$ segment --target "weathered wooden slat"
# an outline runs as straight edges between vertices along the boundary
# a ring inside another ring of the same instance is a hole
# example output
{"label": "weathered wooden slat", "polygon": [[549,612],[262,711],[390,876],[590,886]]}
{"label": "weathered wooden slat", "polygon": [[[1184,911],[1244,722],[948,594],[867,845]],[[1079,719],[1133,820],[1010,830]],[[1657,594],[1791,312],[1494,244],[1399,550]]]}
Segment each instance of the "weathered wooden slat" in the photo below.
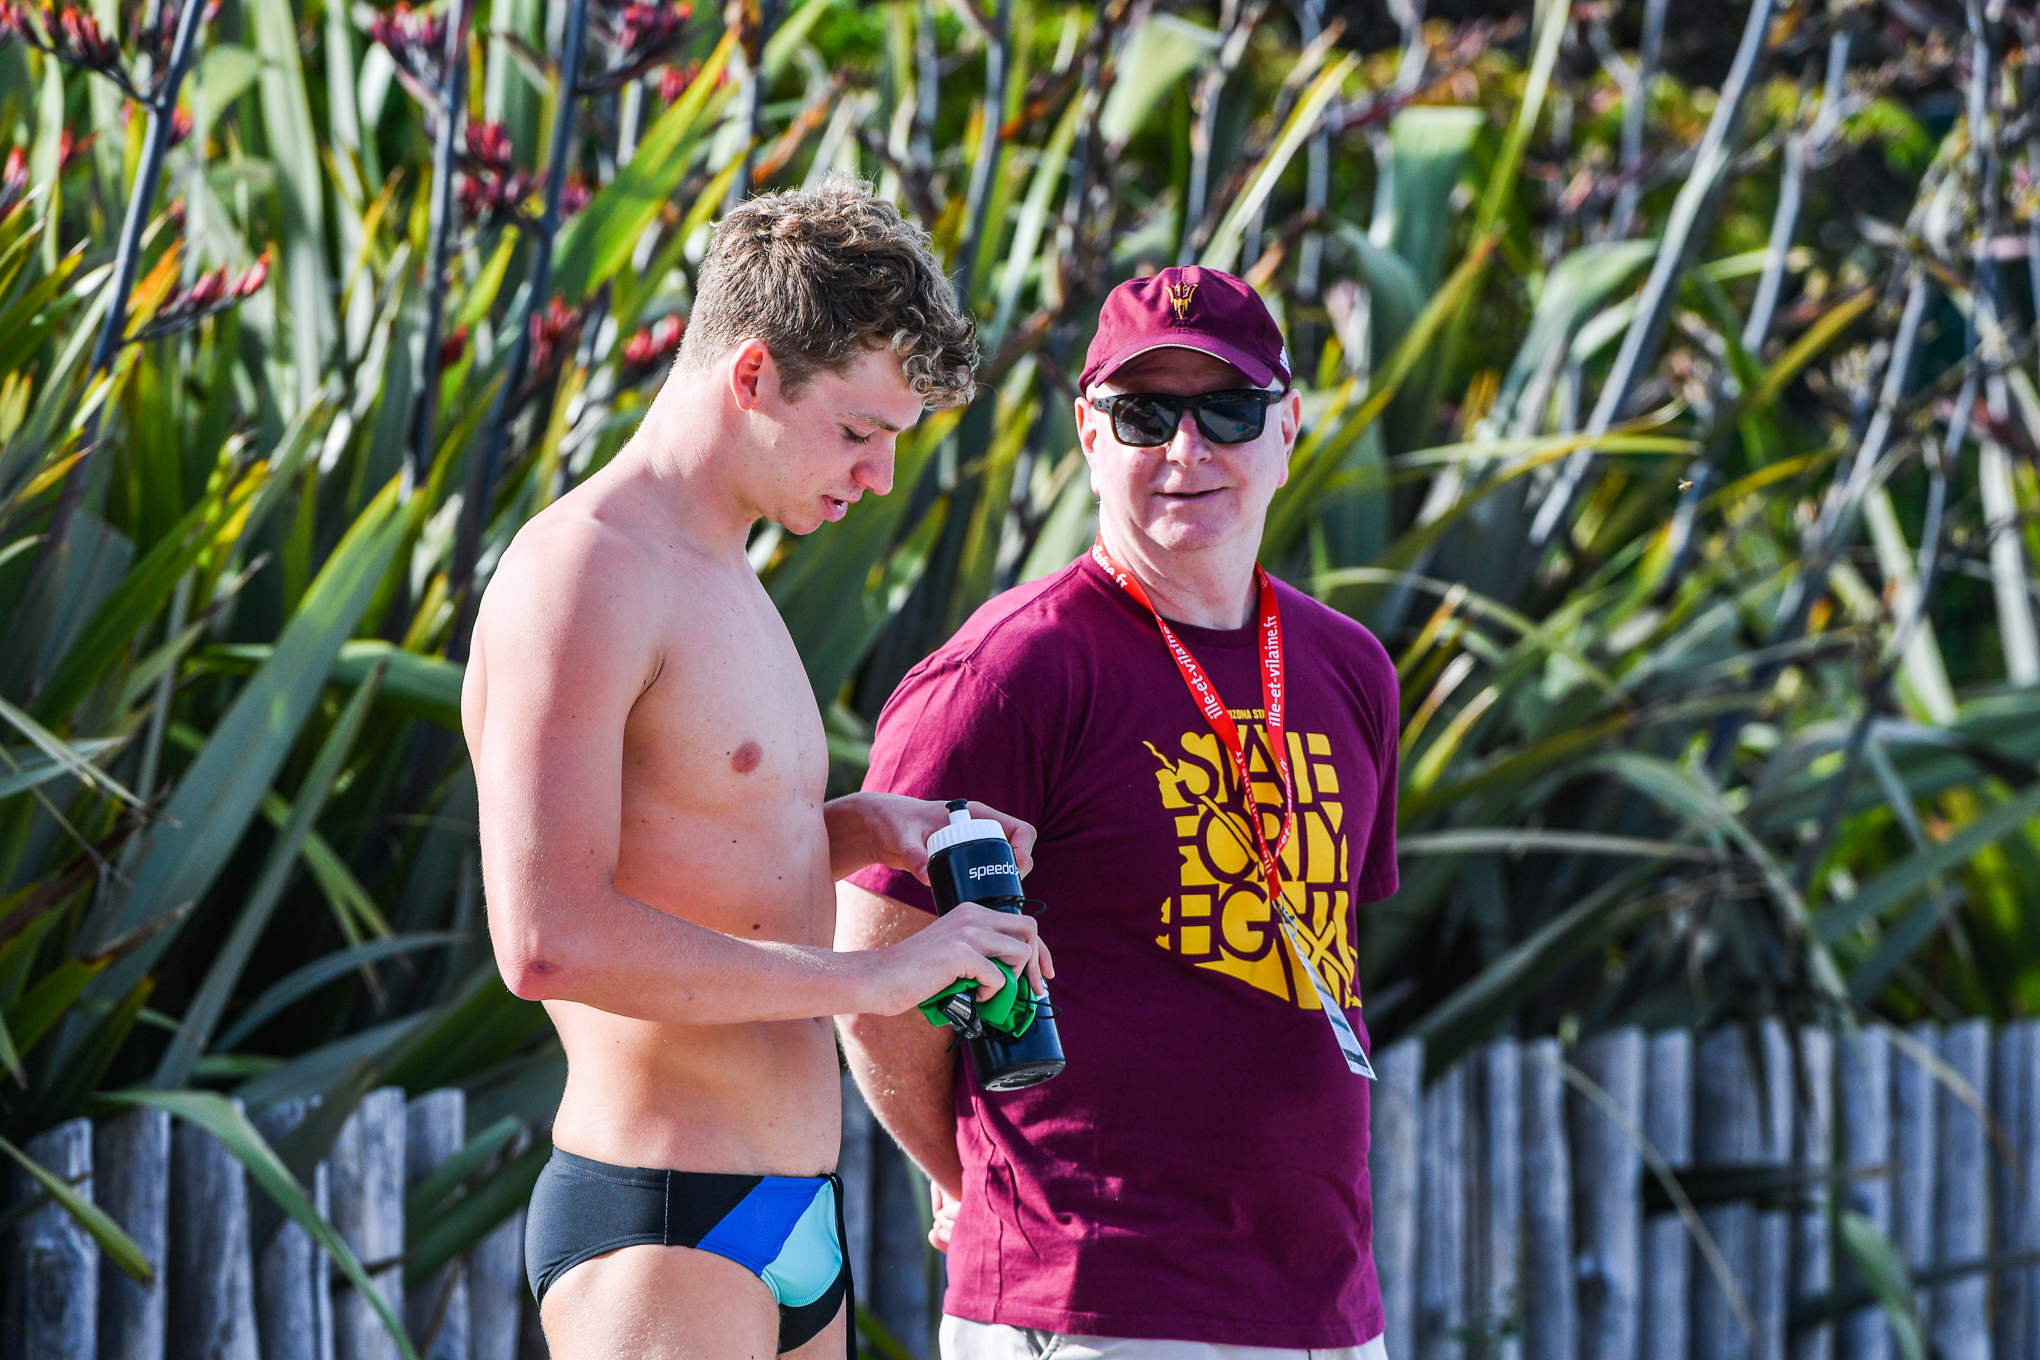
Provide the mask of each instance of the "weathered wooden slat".
{"label": "weathered wooden slat", "polygon": [[1575,1289],[1580,1360],[1638,1360],[1642,1276],[1640,1180],[1644,1166],[1637,1137],[1643,1123],[1646,1040],[1640,1029],[1625,1029],[1596,1037],[1581,1045],[1572,1060],[1583,1076],[1600,1087],[1620,1111],[1619,1125],[1602,1105],[1577,1089],[1567,1092],[1567,1119],[1574,1173]]}
{"label": "weathered wooden slat", "polygon": [[[2040,1020],[2026,1020],[2007,1026],[2007,1033],[2016,1036],[2009,1046],[2010,1069],[2006,1078],[2020,1093],[2009,1102],[2016,1111],[2016,1124],[2008,1131],[2016,1149],[2016,1191],[2007,1195],[2009,1231],[2000,1238],[2006,1250],[2022,1253],[2040,1252]],[[2017,1308],[2015,1328],[1996,1360],[2040,1360],[2040,1263],[2014,1269],[2011,1294]]]}
{"label": "weathered wooden slat", "polygon": [[[1937,1099],[1937,1184],[1935,1199],[1935,1247],[1937,1264],[1949,1265],[1983,1259],[1988,1249],[1989,1144],[1982,1119],[1944,1083]],[[1991,1360],[1987,1276],[1974,1273],[1936,1287],[1929,1336],[1940,1360]],[[1988,1021],[1974,1020],[1949,1027],[1942,1036],[1941,1056],[1945,1065],[1971,1086],[1987,1110],[1990,1100],[1990,1031]]]}
{"label": "weathered wooden slat", "polygon": [[[1892,1244],[1913,1273],[1931,1268],[1935,1258],[1934,1221],[1938,1122],[1938,1085],[1930,1068],[1919,1061],[1914,1052],[1895,1046],[1892,1058]],[[1923,1022],[1907,1031],[1913,1048],[1930,1053],[1938,1048],[1939,1036],[1933,1025]],[[1915,1299],[1922,1327],[1931,1326],[1933,1298],[1930,1291],[1921,1290]]]}
{"label": "weathered wooden slat", "polygon": [[167,1354],[171,1360],[258,1360],[259,1346],[255,1316],[246,1173],[238,1159],[208,1132],[195,1125],[179,1123],[173,1128],[169,1216],[170,1241],[167,1284]]}
{"label": "weathered wooden slat", "polygon": [[[469,1293],[465,1260],[455,1260],[405,1293],[404,1324],[422,1360],[470,1360]],[[406,1108],[406,1129],[404,1183],[407,1194],[463,1146],[465,1139],[465,1102],[462,1090],[449,1088],[432,1091],[411,1101]]]}
{"label": "weathered wooden slat", "polygon": [[[2017,1143],[2024,1194],[2018,1248],[2024,1252],[2040,1251],[2040,1019],[2019,1022],[2018,1027],[2024,1031],[2025,1060],[2018,1076],[2025,1088]],[[2023,1268],[2024,1323],[2015,1354],[1998,1360],[2040,1360],[2040,1263]]]}
{"label": "weathered wooden slat", "polygon": [[[2035,1183],[2034,1111],[2036,1064],[2040,1064],[2040,1049],[2036,1049],[2036,1021],[2007,1023],[1994,1039],[1993,1114],[2011,1150],[2011,1157],[1991,1156],[1997,1214],[1994,1251],[2010,1254],[2040,1249],[2040,1184]],[[1993,1356],[1998,1360],[2028,1360],[2034,1348],[2033,1330],[2040,1266],[2011,1267],[1998,1277],[1995,1291]]]}
{"label": "weathered wooden slat", "polygon": [[[1576,1360],[1578,1332],[1573,1272],[1572,1161],[1567,1134],[1563,1053],[1556,1039],[1540,1038],[1523,1045],[1520,1075],[1523,1211],[1522,1303],[1524,1360]],[[1427,1218],[1419,1233],[1431,1229]]]}
{"label": "weathered wooden slat", "polygon": [[[20,1310],[22,1303],[20,1283],[27,1275],[18,1255],[20,1239],[14,1225],[0,1231],[0,1360],[20,1360]],[[10,1165],[0,1168],[0,1204],[12,1211],[19,1198],[31,1193],[26,1187],[27,1178],[18,1174],[18,1169]]]}
{"label": "weathered wooden slat", "polygon": [[[1758,1360],[1785,1360],[1786,1321],[1791,1275],[1791,1215],[1782,1210],[1766,1209],[1757,1213],[1754,1281],[1750,1301],[1759,1331],[1753,1353]],[[1759,1119],[1761,1128],[1759,1161],[1780,1165],[1790,1164],[1795,1113],[1795,1075],[1791,1045],[1782,1024],[1768,1019],[1760,1025],[1761,1050]]]}
{"label": "weathered wooden slat", "polygon": [[[521,1311],[529,1295],[523,1252],[524,1210],[520,1208],[479,1241],[471,1252],[468,1273],[469,1332],[472,1360],[517,1360]],[[511,1156],[521,1155],[531,1144],[529,1131],[520,1133],[509,1150]]]}
{"label": "weathered wooden slat", "polygon": [[[1795,1083],[1798,1115],[1793,1122],[1792,1155],[1796,1163],[1823,1170],[1834,1164],[1832,1116],[1834,1072],[1832,1038],[1826,1031],[1808,1027],[1799,1032],[1800,1073]],[[1792,1241],[1792,1285],[1795,1298],[1825,1297],[1832,1283],[1825,1189],[1814,1194],[1816,1209],[1795,1216]],[[1799,1330],[1787,1338],[1787,1352],[1795,1360],[1832,1360],[1835,1349],[1835,1329],[1830,1323]]]}
{"label": "weathered wooden slat", "polygon": [[1466,1131],[1465,1066],[1460,1063],[1434,1079],[1420,1100],[1419,1187],[1416,1294],[1413,1350],[1414,1360],[1459,1360],[1464,1354],[1463,1331],[1467,1321],[1465,1266],[1467,1243]]}
{"label": "weathered wooden slat", "polygon": [[[404,1247],[403,1208],[406,1127],[404,1093],[388,1087],[369,1094],[343,1124],[329,1155],[332,1224],[372,1274],[372,1279],[392,1309],[401,1317],[404,1302],[401,1266],[394,1264]],[[342,1285],[336,1293],[334,1311],[336,1360],[398,1360],[399,1350],[371,1303],[350,1286]],[[391,1262],[378,1272],[376,1265]]]}
{"label": "weathered wooden slat", "polygon": [[868,1280],[871,1269],[873,1165],[874,1141],[878,1136],[876,1120],[848,1072],[841,1076],[843,1127],[837,1170],[844,1189],[844,1227],[847,1238],[844,1248],[856,1282]]}
{"label": "weathered wooden slat", "polygon": [[[15,1224],[5,1253],[6,1339],[12,1356],[27,1360],[95,1360],[100,1261],[97,1243],[65,1209],[47,1199]],[[27,1141],[22,1151],[49,1171],[73,1185],[86,1197],[94,1197],[92,1127],[82,1117],[57,1126]],[[10,1204],[41,1193],[33,1180],[17,1168],[11,1178]]]}
{"label": "weathered wooden slat", "polygon": [[1407,1039],[1371,1056],[1379,1078],[1370,1091],[1370,1144],[1368,1161],[1373,1210],[1373,1246],[1385,1317],[1384,1343],[1390,1357],[1413,1355],[1417,1268],[1416,1249],[1420,1179],[1418,1152],[1420,1141],[1423,1058],[1422,1043]]}
{"label": "weathered wooden slat", "polygon": [[542,1330],[540,1311],[528,1289],[521,1299],[517,1360],[550,1360],[550,1351]]}
{"label": "weathered wooden slat", "polygon": [[167,1259],[171,1121],[166,1111],[141,1107],[100,1124],[93,1133],[94,1201],[126,1232],[157,1272],[148,1285],[136,1281],[104,1255],[100,1264],[97,1353],[99,1360],[162,1360],[165,1346],[166,1300],[164,1265]]}
{"label": "weathered wooden slat", "polygon": [[[1886,1033],[1878,1029],[1862,1029],[1841,1044],[1839,1054],[1842,1109],[1840,1132],[1846,1164],[1852,1168],[1884,1168],[1878,1174],[1853,1176],[1847,1190],[1848,1204],[1888,1237],[1892,1231],[1892,1049]],[[1843,1360],[1892,1360],[1892,1341],[1888,1321],[1880,1307],[1868,1307],[1854,1311],[1843,1321],[1839,1349]],[[1852,1270],[1843,1277],[1854,1286],[1861,1278]]]}
{"label": "weathered wooden slat", "polygon": [[1514,1039],[1501,1039],[1482,1048],[1470,1059],[1468,1116],[1470,1197],[1468,1238],[1470,1251],[1469,1292],[1475,1334],[1483,1339],[1482,1354],[1495,1360],[1521,1360],[1521,1313],[1520,1284],[1522,1180],[1521,1173],[1521,1053]]}
{"label": "weathered wooden slat", "polygon": [[[1694,1165],[1754,1163],[1762,1154],[1763,1132],[1758,1112],[1757,1083],[1746,1030],[1730,1025],[1706,1035],[1698,1044],[1695,1059]],[[1744,1360],[1755,1353],[1754,1342],[1714,1272],[1696,1263],[1691,1279],[1691,1354],[1695,1360]],[[1708,1206],[1699,1215],[1720,1250],[1727,1274],[1747,1305],[1753,1306],[1757,1229],[1755,1209],[1745,1202]]]}
{"label": "weathered wooden slat", "polygon": [[[254,1266],[256,1323],[262,1360],[332,1360],[334,1343],[330,1260],[299,1223],[286,1219],[256,1253]],[[302,1122],[308,1112],[307,1102],[296,1101],[267,1110],[255,1120],[259,1132],[273,1147]],[[330,1210],[327,1164],[316,1166],[309,1192],[314,1208],[323,1214]]]}
{"label": "weathered wooden slat", "polygon": [[[1688,1296],[1691,1255],[1690,1231],[1676,1214],[1667,1213],[1647,1220],[1643,1232],[1643,1279],[1640,1328],[1651,1360],[1687,1360],[1690,1336]],[[1648,1046],[1643,1130],[1648,1141],[1670,1167],[1683,1167],[1691,1163],[1693,1142],[1693,1047],[1691,1031],[1673,1030],[1651,1035]]]}
{"label": "weathered wooden slat", "polygon": [[924,1238],[931,1214],[925,1180],[889,1137],[878,1139],[874,1148],[874,1207],[870,1303],[861,1293],[860,1300],[917,1358],[933,1360],[940,1299],[932,1297]]}

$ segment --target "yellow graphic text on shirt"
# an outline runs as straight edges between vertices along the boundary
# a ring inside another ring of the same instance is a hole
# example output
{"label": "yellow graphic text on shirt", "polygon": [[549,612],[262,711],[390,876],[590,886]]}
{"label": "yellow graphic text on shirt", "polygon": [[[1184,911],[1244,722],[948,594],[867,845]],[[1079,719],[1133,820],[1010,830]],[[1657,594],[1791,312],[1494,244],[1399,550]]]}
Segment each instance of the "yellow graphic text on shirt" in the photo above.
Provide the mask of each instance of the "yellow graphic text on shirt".
{"label": "yellow graphic text on shirt", "polygon": [[[1294,956],[1269,902],[1231,758],[1209,729],[1182,733],[1174,758],[1146,742],[1158,762],[1157,783],[1162,806],[1173,819],[1180,862],[1177,892],[1162,901],[1157,945],[1201,967],[1222,972],[1306,1009],[1319,1009],[1318,997]],[[1352,936],[1348,838],[1344,830],[1344,805],[1326,734],[1291,730],[1284,733],[1296,788],[1296,824],[1280,859],[1284,899],[1304,929],[1304,946],[1330,989],[1348,1006],[1359,1005],[1356,983],[1357,951]],[[1262,710],[1231,709],[1245,741],[1255,798],[1271,848],[1279,832],[1283,793],[1268,750]]]}

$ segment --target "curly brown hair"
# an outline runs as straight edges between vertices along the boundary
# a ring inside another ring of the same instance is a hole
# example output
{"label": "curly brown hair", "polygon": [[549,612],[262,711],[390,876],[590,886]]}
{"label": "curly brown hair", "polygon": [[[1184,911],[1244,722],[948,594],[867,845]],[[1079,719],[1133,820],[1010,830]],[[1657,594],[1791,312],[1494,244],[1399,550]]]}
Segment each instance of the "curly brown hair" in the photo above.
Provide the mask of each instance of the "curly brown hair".
{"label": "curly brown hair", "polygon": [[699,272],[696,297],[676,366],[698,373],[745,338],[761,339],[773,355],[785,394],[793,400],[819,370],[842,373],[870,350],[887,350],[898,358],[906,384],[931,407],[956,406],[972,399],[978,354],[974,322],[960,307],[929,246],[929,236],[859,181],[834,175],[814,189],[761,195],[732,210],[719,225]]}

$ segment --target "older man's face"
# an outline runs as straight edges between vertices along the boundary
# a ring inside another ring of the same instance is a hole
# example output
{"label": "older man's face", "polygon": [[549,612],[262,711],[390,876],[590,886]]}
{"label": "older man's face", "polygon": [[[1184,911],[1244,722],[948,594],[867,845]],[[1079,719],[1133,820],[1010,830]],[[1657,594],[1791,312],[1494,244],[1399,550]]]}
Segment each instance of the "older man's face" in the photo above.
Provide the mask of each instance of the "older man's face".
{"label": "older man's face", "polygon": [[[1128,446],[1115,438],[1111,418],[1080,397],[1075,405],[1078,428],[1104,521],[1143,537],[1157,549],[1170,552],[1201,551],[1251,537],[1256,548],[1270,500],[1288,476],[1288,460],[1298,429],[1299,401],[1293,390],[1269,408],[1261,437],[1242,444],[1217,444],[1207,439],[1186,410],[1168,444],[1149,447]],[[1165,347],[1146,353],[1120,369],[1104,387],[1107,393],[1152,393],[1186,396],[1255,386],[1238,368],[1200,351]]]}

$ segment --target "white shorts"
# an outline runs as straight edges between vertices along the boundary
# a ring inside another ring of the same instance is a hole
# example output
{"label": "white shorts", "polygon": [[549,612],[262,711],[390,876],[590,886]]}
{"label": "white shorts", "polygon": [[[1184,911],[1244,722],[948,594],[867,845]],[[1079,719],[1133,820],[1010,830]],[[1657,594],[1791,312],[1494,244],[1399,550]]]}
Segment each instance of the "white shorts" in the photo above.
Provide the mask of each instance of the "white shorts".
{"label": "white shorts", "polygon": [[940,1324],[941,1360],[1388,1360],[1384,1339],[1379,1336],[1359,1346],[1303,1349],[1227,1345],[1171,1340],[1130,1339],[1072,1335],[979,1322],[945,1315]]}

